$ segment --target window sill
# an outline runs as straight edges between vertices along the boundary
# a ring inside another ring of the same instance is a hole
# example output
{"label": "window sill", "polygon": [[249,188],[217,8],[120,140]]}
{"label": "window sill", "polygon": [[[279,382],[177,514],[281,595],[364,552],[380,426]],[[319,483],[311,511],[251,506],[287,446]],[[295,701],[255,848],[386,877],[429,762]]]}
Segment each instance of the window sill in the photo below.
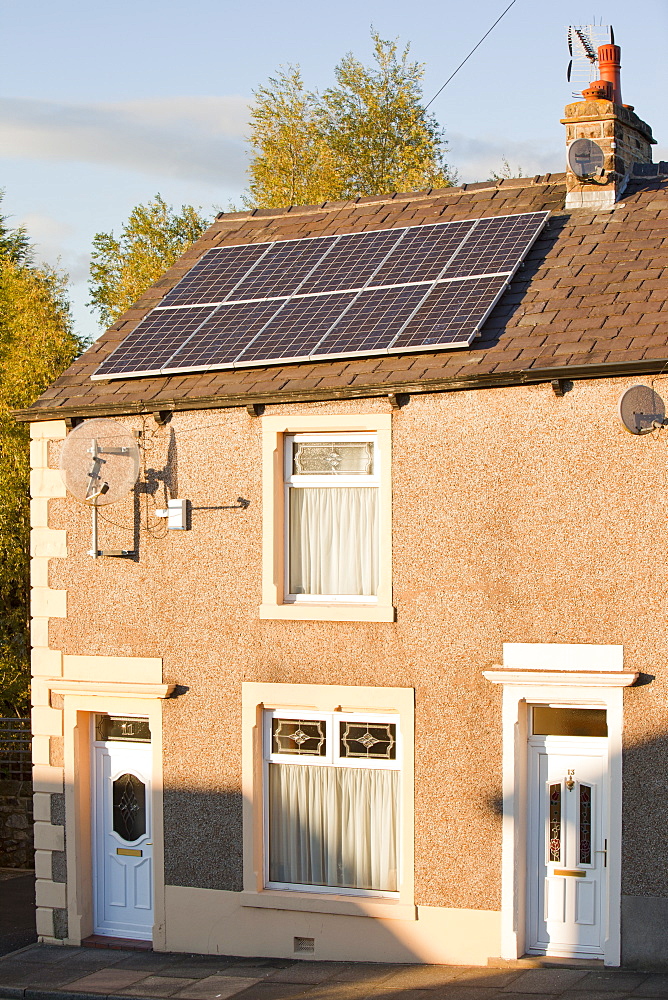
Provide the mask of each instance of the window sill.
{"label": "window sill", "polygon": [[375,897],[336,895],[321,895],[296,891],[266,890],[255,892],[246,890],[241,893],[241,905],[247,907],[268,908],[272,909],[336,914],[383,919],[399,919],[409,921],[417,921],[417,910],[415,906],[393,900]]}
{"label": "window sill", "polygon": [[396,610],[393,606],[352,604],[324,604],[291,603],[282,605],[262,604],[259,608],[259,619],[292,620],[349,621],[372,622],[394,622],[396,617]]}

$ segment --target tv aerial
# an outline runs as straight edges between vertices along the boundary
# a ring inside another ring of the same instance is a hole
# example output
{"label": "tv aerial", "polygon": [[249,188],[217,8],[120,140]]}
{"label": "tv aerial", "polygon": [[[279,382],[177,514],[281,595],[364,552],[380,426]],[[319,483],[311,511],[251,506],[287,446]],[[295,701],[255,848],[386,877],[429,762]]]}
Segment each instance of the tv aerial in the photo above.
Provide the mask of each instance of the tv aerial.
{"label": "tv aerial", "polygon": [[63,443],[60,460],[60,472],[67,491],[78,500],[92,508],[92,542],[89,554],[94,558],[101,556],[131,556],[134,550],[113,550],[103,551],[98,548],[98,508],[121,500],[132,490],[138,478],[140,465],[138,447],[132,432],[115,420],[107,418],[93,418],[85,421],[70,432]]}
{"label": "tv aerial", "polygon": [[629,432],[637,435],[646,434],[663,427],[665,422],[665,404],[657,392],[649,386],[641,384],[637,384],[625,390],[620,399],[618,405],[620,418],[625,427]]}
{"label": "tv aerial", "polygon": [[611,25],[570,25],[567,30],[567,41],[570,59],[567,71],[567,81],[577,88],[571,93],[574,98],[581,99],[582,93],[598,75],[598,49],[600,45],[614,44],[614,32]]}

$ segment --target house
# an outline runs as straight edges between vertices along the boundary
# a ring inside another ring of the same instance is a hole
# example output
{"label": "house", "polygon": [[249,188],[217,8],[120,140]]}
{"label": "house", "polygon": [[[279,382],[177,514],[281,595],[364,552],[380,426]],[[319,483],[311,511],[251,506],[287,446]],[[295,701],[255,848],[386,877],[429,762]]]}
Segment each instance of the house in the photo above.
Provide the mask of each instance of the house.
{"label": "house", "polygon": [[[619,95],[618,49],[601,57],[608,73],[565,112],[569,161],[565,173],[297,208],[224,214],[163,278],[19,418],[32,422],[33,708],[38,932],[42,941],[75,945],[94,936],[150,941],[156,950],[347,960],[484,964],[527,954],[601,960],[614,967],[668,964],[668,852],[665,841],[668,746],[665,517],[666,443],[663,402],[668,395],[668,165],[651,163],[651,131]],[[319,355],[310,338],[337,294],[342,299],[334,328],[342,329],[388,260],[401,309],[419,281],[430,295],[449,295],[429,254],[462,225],[447,266],[457,268],[466,239],[478,246],[462,282],[490,277],[481,293],[452,302],[435,348],[428,321],[405,349],[368,348],[378,313],[362,311],[342,349]],[[320,305],[288,323],[268,347],[260,332],[304,305],[290,296],[313,278]],[[236,296],[242,319],[234,323],[227,290],[258,280],[260,289]]]}

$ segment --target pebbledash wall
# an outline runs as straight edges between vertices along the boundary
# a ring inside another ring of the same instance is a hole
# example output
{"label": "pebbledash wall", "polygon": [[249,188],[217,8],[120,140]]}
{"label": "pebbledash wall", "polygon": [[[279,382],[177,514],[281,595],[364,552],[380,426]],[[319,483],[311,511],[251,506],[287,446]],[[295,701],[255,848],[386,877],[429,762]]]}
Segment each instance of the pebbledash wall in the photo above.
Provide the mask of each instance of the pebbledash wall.
{"label": "pebbledash wall", "polygon": [[[156,949],[254,954],[260,938],[264,955],[292,957],[294,936],[314,937],[316,958],[482,963],[501,953],[502,690],[483,678],[483,671],[502,661],[502,642],[622,644],[625,669],[640,672],[648,682],[624,691],[624,839],[622,877],[622,936],[668,916],[668,855],[663,836],[667,795],[668,696],[664,522],[667,467],[663,435],[631,436],[617,418],[617,400],[633,379],[577,381],[561,399],[546,385],[415,395],[398,411],[383,398],[268,406],[265,416],[251,417],[243,407],[175,413],[164,427],[147,415],[118,418],[142,434],[144,466],[135,496],[102,511],[101,547],[131,547],[135,524],[139,524],[140,560],[90,559],[90,513],[66,494],[56,468],[65,422],[33,423],[33,576],[34,706],[38,930],[43,940],[76,944],[91,931],[87,713],[97,710],[149,714],[154,740],[156,815],[165,817],[156,835]],[[243,816],[249,823],[248,781],[252,712],[242,722],[242,683],[251,696],[259,684],[345,687],[354,705],[355,689],[389,689],[407,718],[414,706],[414,809],[408,811],[414,858],[400,907],[359,898],[338,907],[298,898],[279,910],[250,899],[252,855],[244,852]],[[392,597],[397,621],[296,621],[261,618],[263,563],[263,420],[283,416],[307,422],[312,417],[380,419],[391,429]],[[191,530],[170,533],[152,511],[165,505],[166,490],[191,502]]]}

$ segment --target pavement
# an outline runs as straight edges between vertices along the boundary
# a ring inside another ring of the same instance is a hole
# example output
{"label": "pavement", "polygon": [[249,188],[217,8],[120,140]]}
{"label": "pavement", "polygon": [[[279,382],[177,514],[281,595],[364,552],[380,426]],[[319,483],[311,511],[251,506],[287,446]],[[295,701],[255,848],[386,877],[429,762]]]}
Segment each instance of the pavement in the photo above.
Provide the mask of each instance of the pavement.
{"label": "pavement", "polygon": [[27,872],[8,869],[0,869],[0,956],[37,941],[35,925],[35,879],[34,872]]}
{"label": "pavement", "polygon": [[494,968],[303,961],[63,947],[34,944],[0,958],[0,997],[28,1000],[158,1000],[169,997],[190,1000],[290,1000],[500,1000],[531,1000],[531,995],[549,996],[551,1000],[612,1000],[668,998],[668,975],[599,968]]}

